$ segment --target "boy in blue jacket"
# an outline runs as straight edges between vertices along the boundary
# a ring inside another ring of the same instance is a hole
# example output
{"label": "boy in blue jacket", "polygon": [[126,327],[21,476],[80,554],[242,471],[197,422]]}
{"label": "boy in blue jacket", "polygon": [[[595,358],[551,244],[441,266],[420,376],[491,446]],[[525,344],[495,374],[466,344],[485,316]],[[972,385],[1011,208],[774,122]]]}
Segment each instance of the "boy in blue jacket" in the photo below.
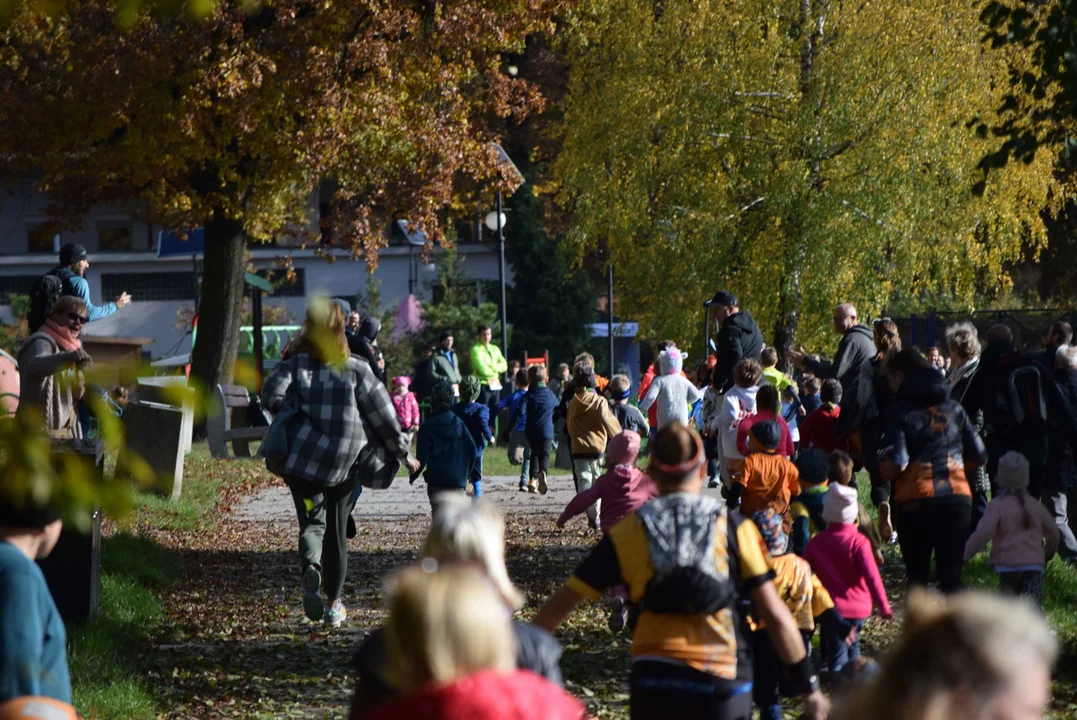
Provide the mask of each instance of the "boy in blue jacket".
{"label": "boy in blue jacket", "polygon": [[[521,405],[528,389],[528,372],[522,369],[517,371],[514,379],[515,391],[501,400],[495,408],[495,412],[499,414],[503,409],[508,408],[510,418],[518,418],[515,424],[510,425],[508,452],[510,463],[514,464],[521,463],[521,472],[519,484],[520,491],[527,492],[531,452],[530,445],[526,439],[526,412],[517,412]],[[522,446],[522,464],[517,458],[517,453]]]}
{"label": "boy in blue jacket", "polygon": [[529,388],[520,405],[511,417],[509,426],[514,428],[520,418],[525,416],[525,437],[531,449],[530,468],[530,477],[527,488],[529,492],[546,494],[549,465],[549,458],[553,442],[553,414],[558,405],[557,397],[546,387],[547,373],[545,366],[539,365],[530,367],[528,371]]}
{"label": "boy in blue jacket", "polygon": [[482,493],[483,454],[486,444],[493,441],[493,436],[490,430],[490,418],[488,406],[473,401],[480,395],[481,383],[474,375],[468,375],[462,379],[459,388],[461,401],[452,408],[453,413],[462,420],[470,435],[476,448],[475,462],[471,474],[474,499],[480,498]]}
{"label": "boy in blue jacket", "polygon": [[412,484],[422,474],[427,483],[432,512],[436,514],[437,507],[436,497],[443,492],[465,493],[468,479],[475,465],[476,457],[476,445],[463,421],[451,410],[454,397],[452,386],[445,380],[436,383],[429,396],[431,412],[418,431],[416,456],[421,466],[411,477]]}

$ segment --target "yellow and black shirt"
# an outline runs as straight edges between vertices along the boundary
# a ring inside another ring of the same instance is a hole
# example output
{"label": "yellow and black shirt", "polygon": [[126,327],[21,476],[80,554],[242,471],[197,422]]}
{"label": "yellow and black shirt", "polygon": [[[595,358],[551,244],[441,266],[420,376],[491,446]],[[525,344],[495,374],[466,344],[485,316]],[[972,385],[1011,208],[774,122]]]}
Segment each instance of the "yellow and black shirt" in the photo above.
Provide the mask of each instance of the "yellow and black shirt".
{"label": "yellow and black shirt", "polygon": [[[744,606],[748,592],[774,578],[771,557],[755,525],[736,512],[721,511],[716,518],[714,557],[717,575],[730,579],[737,589],[737,601],[730,607],[711,614],[659,614],[644,609],[638,620],[633,640],[632,655],[634,660],[657,660],[678,662],[727,681],[743,681],[751,678],[751,664],[748,653],[747,628]],[[638,513],[633,512],[612,528],[566,582],[569,588],[586,598],[596,599],[604,590],[621,583],[626,584],[631,602],[639,605],[654,574],[647,536]]]}
{"label": "yellow and black shirt", "polygon": [[[814,631],[816,619],[835,606],[833,600],[806,560],[790,552],[774,557],[773,562],[775,577],[774,584],[778,593],[789,609],[799,629],[809,633]],[[764,629],[764,621],[753,616],[750,620],[750,625],[753,630]]]}

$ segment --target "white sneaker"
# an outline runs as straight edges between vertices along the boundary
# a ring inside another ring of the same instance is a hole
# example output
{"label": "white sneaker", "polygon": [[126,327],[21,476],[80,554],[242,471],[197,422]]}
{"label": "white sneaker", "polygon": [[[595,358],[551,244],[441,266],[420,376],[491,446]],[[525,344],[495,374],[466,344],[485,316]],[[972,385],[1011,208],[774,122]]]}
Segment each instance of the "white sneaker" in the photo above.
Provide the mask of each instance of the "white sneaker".
{"label": "white sneaker", "polygon": [[341,626],[345,621],[347,617],[347,611],[339,599],[334,602],[332,606],[325,608],[324,623],[329,626],[336,628]]}

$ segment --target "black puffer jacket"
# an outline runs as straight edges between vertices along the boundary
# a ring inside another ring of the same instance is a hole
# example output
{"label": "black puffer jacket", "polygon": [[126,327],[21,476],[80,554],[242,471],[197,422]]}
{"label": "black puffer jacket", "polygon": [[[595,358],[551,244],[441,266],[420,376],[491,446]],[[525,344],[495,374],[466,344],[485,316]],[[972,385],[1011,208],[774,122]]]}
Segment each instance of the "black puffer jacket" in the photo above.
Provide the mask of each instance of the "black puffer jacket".
{"label": "black puffer jacket", "polygon": [[380,381],[384,384],[386,380],[384,371],[377,366],[377,354],[374,344],[380,331],[380,321],[372,317],[367,317],[362,320],[356,333],[348,338],[350,352],[366,360]]}
{"label": "black puffer jacket", "polygon": [[716,341],[717,361],[712,373],[712,385],[723,393],[733,386],[733,370],[744,358],[759,361],[764,344],[763,336],[750,312],[741,310],[727,317],[720,329]]}

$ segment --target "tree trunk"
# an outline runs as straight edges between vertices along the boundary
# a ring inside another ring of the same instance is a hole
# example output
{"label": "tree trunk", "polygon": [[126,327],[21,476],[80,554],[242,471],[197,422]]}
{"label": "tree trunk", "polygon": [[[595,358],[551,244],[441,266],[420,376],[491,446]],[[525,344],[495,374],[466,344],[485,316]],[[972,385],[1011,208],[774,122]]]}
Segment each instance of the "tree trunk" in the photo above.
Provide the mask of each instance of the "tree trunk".
{"label": "tree trunk", "polygon": [[797,335],[802,301],[802,285],[801,281],[802,269],[806,254],[806,242],[801,235],[788,255],[783,266],[790,269],[784,276],[779,293],[779,310],[774,332],[774,347],[778,350],[779,368],[784,371],[788,371],[786,353],[794,347]]}
{"label": "tree trunk", "polygon": [[192,356],[192,375],[208,393],[218,385],[231,383],[239,345],[239,331],[243,302],[246,243],[242,222],[231,220],[213,220],[205,224],[205,247],[197,337]]}

